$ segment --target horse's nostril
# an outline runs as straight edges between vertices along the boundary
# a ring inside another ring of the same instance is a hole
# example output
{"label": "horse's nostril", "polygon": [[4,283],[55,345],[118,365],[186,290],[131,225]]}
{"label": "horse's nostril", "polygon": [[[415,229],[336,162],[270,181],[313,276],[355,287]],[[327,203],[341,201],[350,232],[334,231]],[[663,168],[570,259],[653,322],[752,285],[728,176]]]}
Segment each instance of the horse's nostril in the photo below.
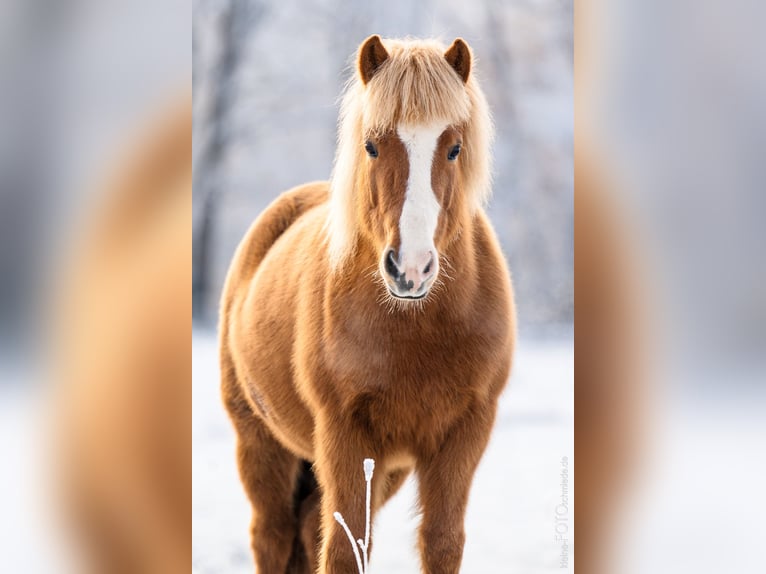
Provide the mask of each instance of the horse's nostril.
{"label": "horse's nostril", "polygon": [[390,250],[388,253],[386,260],[385,267],[388,274],[395,278],[399,276],[399,270],[396,261],[394,251]]}
{"label": "horse's nostril", "polygon": [[433,268],[433,265],[435,261],[435,257],[433,252],[429,252],[430,257],[429,260],[427,264],[423,270],[423,274],[427,276],[428,275],[429,275]]}

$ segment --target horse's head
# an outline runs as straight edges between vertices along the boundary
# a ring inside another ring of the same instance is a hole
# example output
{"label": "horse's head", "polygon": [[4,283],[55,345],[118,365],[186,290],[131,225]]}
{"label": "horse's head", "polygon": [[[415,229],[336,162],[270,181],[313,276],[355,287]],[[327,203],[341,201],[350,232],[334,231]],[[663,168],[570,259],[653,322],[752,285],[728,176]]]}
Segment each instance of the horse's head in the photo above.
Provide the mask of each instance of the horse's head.
{"label": "horse's head", "polygon": [[[463,218],[470,217],[480,203],[488,184],[489,119],[483,98],[471,78],[471,53],[466,43],[459,38],[447,49],[434,42],[412,41],[384,41],[373,35],[359,48],[357,77],[346,95],[342,112],[340,144],[333,180],[334,210],[341,206],[350,222],[351,233],[373,247],[378,257],[378,272],[392,297],[405,300],[423,299],[437,281],[444,252],[449,244],[460,231]],[[344,183],[354,188],[345,207],[336,204]]]}

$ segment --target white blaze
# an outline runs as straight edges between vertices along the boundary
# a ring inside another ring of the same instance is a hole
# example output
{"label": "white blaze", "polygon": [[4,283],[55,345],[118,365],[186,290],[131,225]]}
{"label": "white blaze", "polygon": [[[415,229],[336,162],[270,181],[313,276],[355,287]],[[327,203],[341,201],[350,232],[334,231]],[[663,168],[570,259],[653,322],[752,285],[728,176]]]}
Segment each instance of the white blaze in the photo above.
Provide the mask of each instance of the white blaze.
{"label": "white blaze", "polygon": [[434,243],[434,239],[440,211],[440,205],[432,189],[431,176],[434,153],[440,136],[446,128],[446,125],[417,126],[408,126],[400,125],[397,131],[408,152],[409,164],[409,175],[405,198],[399,224],[401,266],[404,270],[427,263],[428,254],[432,253],[438,259]]}

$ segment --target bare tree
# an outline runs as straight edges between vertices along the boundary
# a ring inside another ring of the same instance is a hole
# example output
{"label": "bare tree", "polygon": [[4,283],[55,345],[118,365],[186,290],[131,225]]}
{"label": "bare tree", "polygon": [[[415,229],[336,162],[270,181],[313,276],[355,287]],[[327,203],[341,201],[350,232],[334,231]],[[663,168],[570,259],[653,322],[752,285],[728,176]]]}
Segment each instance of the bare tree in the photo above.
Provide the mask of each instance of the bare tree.
{"label": "bare tree", "polygon": [[193,314],[196,319],[205,319],[205,302],[210,290],[212,241],[215,227],[217,210],[222,194],[222,173],[221,164],[231,143],[230,117],[236,96],[236,85],[235,78],[241,59],[243,47],[248,37],[262,20],[266,12],[265,4],[258,0],[222,0],[215,33],[218,40],[218,50],[211,72],[212,78],[207,84],[212,90],[207,108],[200,119],[203,125],[202,146],[194,166],[193,181],[194,195],[192,275]]}

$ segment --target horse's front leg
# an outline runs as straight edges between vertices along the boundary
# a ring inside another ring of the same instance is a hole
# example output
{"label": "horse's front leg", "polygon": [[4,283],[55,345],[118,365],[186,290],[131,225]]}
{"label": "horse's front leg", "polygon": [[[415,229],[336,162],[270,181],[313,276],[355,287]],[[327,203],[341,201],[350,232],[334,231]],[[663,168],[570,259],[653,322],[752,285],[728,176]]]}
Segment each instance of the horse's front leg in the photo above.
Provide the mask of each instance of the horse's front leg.
{"label": "horse's front leg", "polygon": [[[353,548],[346,534],[334,517],[334,512],[340,512],[353,535],[354,539],[364,539],[366,520],[366,486],[363,464],[364,458],[373,458],[380,465],[368,436],[363,428],[346,418],[327,421],[318,417],[315,438],[317,457],[315,463],[315,472],[322,492],[321,509],[321,536],[322,542],[319,560],[319,574],[358,574],[358,567]],[[374,475],[372,483],[373,492],[371,512],[375,512],[376,502],[375,489],[381,482],[380,475]]]}
{"label": "horse's front leg", "polygon": [[460,569],[465,539],[464,520],[470,488],[476,468],[488,442],[495,416],[496,407],[494,403],[471,411],[453,427],[438,451],[418,463],[420,503],[423,513],[419,539],[423,570],[424,574],[457,574]]}

